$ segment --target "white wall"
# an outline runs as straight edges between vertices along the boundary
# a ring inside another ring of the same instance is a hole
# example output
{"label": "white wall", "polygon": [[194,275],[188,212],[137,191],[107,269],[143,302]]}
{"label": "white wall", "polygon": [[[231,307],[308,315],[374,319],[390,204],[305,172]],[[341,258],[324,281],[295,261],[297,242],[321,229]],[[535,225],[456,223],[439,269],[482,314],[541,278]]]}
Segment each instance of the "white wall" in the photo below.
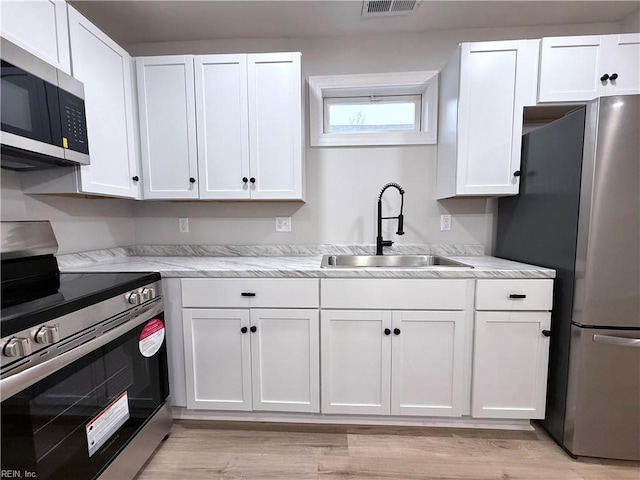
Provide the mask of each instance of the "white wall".
{"label": "white wall", "polygon": [[75,198],[44,195],[26,195],[21,192],[20,173],[2,170],[1,177],[1,202],[0,217],[3,221],[24,220],[50,220],[59,245],[58,253],[61,254],[130,245],[134,244],[133,202],[128,200]]}
{"label": "white wall", "polygon": [[[436,146],[408,146],[404,147],[348,148],[307,148],[307,203],[218,203],[137,202],[135,206],[135,238],[139,244],[169,243],[173,244],[228,243],[253,244],[293,243],[302,244],[329,243],[374,243],[376,200],[381,187],[392,180],[405,187],[405,237],[393,235],[395,224],[386,225],[385,237],[402,243],[485,244],[487,253],[491,251],[495,201],[482,199],[453,199],[439,202],[435,200]],[[132,55],[192,54],[283,51],[302,51],[303,77],[315,75],[423,70],[440,70],[459,42],[524,38],[538,38],[542,36],[616,33],[621,26],[616,23],[516,29],[481,29],[354,37],[270,39],[257,39],[140,44],[127,46]],[[273,230],[275,216],[292,216],[292,233],[277,233]],[[390,191],[385,196],[385,215],[396,215],[397,193]],[[439,232],[441,213],[453,214],[453,229],[449,232]],[[178,232],[178,217],[189,217],[191,230],[186,235]]]}
{"label": "white wall", "polygon": [[640,32],[640,8],[633,12],[626,17],[621,21],[621,28],[620,33],[636,33]]}
{"label": "white wall", "polygon": [[[51,219],[60,245],[60,253],[66,253],[135,244],[177,244],[374,243],[375,217],[376,199],[381,187],[389,181],[399,182],[406,189],[405,208],[405,237],[393,235],[395,224],[386,225],[385,237],[405,243],[483,243],[491,252],[494,200],[476,199],[455,199],[439,202],[435,200],[435,178],[436,146],[410,146],[406,147],[348,148],[307,148],[307,202],[237,203],[207,202],[150,202],[23,195],[17,173],[2,171],[1,216],[3,220]],[[235,52],[302,51],[304,78],[312,75],[441,69],[459,42],[521,38],[538,38],[542,36],[617,33],[622,28],[619,23],[511,29],[482,29],[356,37],[237,40],[145,44],[125,46],[134,55],[227,53]],[[292,216],[293,231],[289,233],[274,233],[275,216]],[[385,215],[395,215],[398,194],[390,190],[385,197]],[[443,213],[454,214],[452,232],[439,232],[439,215]],[[177,217],[190,217],[191,232],[183,235],[178,232]]]}

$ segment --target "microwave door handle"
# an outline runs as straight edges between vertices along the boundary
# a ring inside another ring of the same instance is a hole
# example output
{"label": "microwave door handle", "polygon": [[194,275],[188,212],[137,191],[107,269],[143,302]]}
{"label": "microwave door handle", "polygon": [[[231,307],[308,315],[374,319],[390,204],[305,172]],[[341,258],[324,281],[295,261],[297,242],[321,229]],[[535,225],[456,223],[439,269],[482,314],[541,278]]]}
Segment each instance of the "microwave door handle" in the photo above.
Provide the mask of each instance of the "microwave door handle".
{"label": "microwave door handle", "polygon": [[2,401],[18,393],[41,380],[97,349],[102,347],[138,326],[149,320],[159,313],[163,311],[163,302],[160,302],[152,309],[142,313],[137,317],[111,330],[106,333],[83,344],[67,352],[61,354],[47,361],[29,368],[21,372],[12,375],[0,380],[0,400]]}
{"label": "microwave door handle", "polygon": [[615,336],[606,335],[598,334],[593,334],[593,342],[603,344],[618,346],[637,348],[640,348],[640,339],[636,338],[621,337]]}

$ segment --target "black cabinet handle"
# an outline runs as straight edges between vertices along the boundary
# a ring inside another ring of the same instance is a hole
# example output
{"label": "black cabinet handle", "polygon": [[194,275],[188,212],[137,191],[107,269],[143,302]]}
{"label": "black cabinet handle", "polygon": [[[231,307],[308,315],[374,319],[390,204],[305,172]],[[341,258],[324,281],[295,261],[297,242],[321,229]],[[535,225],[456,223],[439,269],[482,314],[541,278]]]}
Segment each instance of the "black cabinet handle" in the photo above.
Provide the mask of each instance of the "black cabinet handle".
{"label": "black cabinet handle", "polygon": [[252,177],[249,179],[250,183],[254,184],[256,181],[257,180],[253,177]]}
{"label": "black cabinet handle", "polygon": [[521,172],[520,170],[516,170],[513,174],[514,177],[519,177],[521,176]]}
{"label": "black cabinet handle", "polygon": [[240,331],[241,331],[242,334],[246,334],[248,330],[246,326],[242,327]]}
{"label": "black cabinet handle", "polygon": [[139,181],[139,177],[138,176],[134,176],[133,175],[132,180],[136,182]]}
{"label": "black cabinet handle", "polygon": [[190,177],[189,180],[189,182],[193,184],[193,183],[197,182],[196,181],[194,177]]}
{"label": "black cabinet handle", "polygon": [[242,180],[243,183],[247,183],[248,182],[248,178],[247,177],[243,177]]}
{"label": "black cabinet handle", "polygon": [[618,78],[618,74],[617,73],[613,73],[609,78],[609,80],[614,81]]}
{"label": "black cabinet handle", "polygon": [[399,328],[395,328],[393,331],[394,334],[396,335],[400,335],[401,331]]}
{"label": "black cabinet handle", "polygon": [[542,330],[542,334],[546,337],[550,337],[551,335],[551,331],[549,330]]}
{"label": "black cabinet handle", "polygon": [[607,81],[610,78],[608,74],[605,73],[601,78],[600,76],[600,80],[603,82]]}
{"label": "black cabinet handle", "polygon": [[243,297],[254,297],[257,295],[253,292],[242,292],[241,295]]}
{"label": "black cabinet handle", "polygon": [[526,298],[526,295],[524,294],[510,294],[509,297],[511,299],[522,299]]}
{"label": "black cabinet handle", "polygon": [[389,335],[391,334],[391,330],[389,328],[385,328],[384,330],[384,334],[388,336]]}
{"label": "black cabinet handle", "polygon": [[254,333],[257,331],[257,327],[255,326],[251,326],[250,329],[251,332]]}

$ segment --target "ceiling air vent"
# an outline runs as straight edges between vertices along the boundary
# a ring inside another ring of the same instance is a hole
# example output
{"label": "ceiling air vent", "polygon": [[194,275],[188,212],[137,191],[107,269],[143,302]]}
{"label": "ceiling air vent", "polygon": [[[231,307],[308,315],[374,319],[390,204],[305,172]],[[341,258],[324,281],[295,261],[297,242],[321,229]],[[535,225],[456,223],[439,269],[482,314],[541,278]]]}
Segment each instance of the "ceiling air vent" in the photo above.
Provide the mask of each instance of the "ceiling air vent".
{"label": "ceiling air vent", "polygon": [[415,12],[418,8],[422,0],[366,0],[363,2],[362,17],[365,18],[401,15],[409,15]]}

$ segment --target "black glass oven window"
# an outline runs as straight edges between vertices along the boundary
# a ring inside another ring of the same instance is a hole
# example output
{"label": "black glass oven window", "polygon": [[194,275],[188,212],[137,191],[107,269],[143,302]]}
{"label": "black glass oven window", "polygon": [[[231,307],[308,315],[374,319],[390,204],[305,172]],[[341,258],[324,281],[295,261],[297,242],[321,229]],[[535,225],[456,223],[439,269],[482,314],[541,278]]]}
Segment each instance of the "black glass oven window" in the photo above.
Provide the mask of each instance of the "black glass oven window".
{"label": "black glass oven window", "polygon": [[1,81],[2,99],[0,110],[2,130],[11,133],[35,140],[62,147],[62,135],[60,119],[58,88],[51,84],[5,61],[1,61]]}
{"label": "black glass oven window", "polygon": [[[166,346],[150,358],[144,357],[139,350],[139,337],[142,325],[104,347],[88,355],[2,403],[2,469],[35,472],[40,480],[93,479],[126,444],[163,403],[168,394],[168,384],[166,376]],[[85,426],[125,391],[127,395],[129,419],[94,453],[90,456]]]}

